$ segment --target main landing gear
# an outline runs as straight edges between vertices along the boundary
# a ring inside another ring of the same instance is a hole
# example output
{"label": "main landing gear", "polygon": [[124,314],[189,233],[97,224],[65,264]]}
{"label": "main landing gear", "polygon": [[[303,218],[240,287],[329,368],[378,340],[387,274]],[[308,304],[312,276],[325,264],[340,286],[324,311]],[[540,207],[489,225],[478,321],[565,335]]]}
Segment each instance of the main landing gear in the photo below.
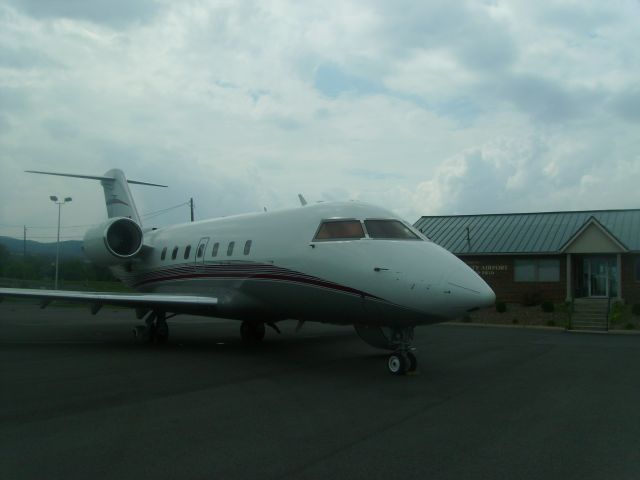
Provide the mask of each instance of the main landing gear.
{"label": "main landing gear", "polygon": [[265,323],[261,322],[256,322],[242,321],[240,329],[241,339],[243,343],[250,344],[258,344],[264,339],[265,335]]}
{"label": "main landing gear", "polygon": [[136,340],[143,342],[162,344],[167,342],[169,335],[169,328],[166,319],[166,312],[155,312],[151,311],[145,318],[145,325],[136,326],[133,330],[133,334]]}
{"label": "main landing gear", "polygon": [[413,338],[413,327],[407,327],[405,328],[392,328],[390,342],[394,348],[394,352],[389,356],[387,365],[390,373],[397,375],[403,375],[407,373],[414,372],[417,368],[417,358],[413,352],[415,349],[411,345]]}

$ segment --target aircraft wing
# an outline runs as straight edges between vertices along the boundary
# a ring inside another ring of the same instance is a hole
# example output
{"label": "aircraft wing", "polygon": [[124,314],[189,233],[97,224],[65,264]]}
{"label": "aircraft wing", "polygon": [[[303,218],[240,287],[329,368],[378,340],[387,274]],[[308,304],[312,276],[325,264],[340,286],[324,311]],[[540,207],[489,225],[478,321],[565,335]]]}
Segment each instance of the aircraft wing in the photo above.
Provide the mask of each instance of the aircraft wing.
{"label": "aircraft wing", "polygon": [[103,305],[121,306],[133,308],[140,310],[159,310],[178,313],[209,314],[215,313],[218,302],[216,297],[165,294],[119,293],[89,292],[52,290],[4,288],[0,288],[0,300],[4,297],[31,298],[41,300],[42,309],[55,300],[90,304],[92,313],[97,313]]}

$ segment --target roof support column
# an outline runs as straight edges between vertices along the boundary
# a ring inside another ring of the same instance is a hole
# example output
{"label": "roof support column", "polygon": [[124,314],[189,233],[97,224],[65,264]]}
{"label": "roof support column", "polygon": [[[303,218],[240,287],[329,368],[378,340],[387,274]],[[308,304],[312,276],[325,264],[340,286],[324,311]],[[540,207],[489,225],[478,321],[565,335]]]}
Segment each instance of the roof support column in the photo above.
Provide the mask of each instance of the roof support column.
{"label": "roof support column", "polygon": [[572,279],[573,270],[572,267],[572,254],[568,253],[566,257],[566,301],[571,302],[573,298]]}
{"label": "roof support column", "polygon": [[616,256],[616,260],[617,270],[616,274],[617,278],[616,277],[617,285],[617,297],[616,297],[618,301],[622,301],[622,268],[621,253],[617,253]]}

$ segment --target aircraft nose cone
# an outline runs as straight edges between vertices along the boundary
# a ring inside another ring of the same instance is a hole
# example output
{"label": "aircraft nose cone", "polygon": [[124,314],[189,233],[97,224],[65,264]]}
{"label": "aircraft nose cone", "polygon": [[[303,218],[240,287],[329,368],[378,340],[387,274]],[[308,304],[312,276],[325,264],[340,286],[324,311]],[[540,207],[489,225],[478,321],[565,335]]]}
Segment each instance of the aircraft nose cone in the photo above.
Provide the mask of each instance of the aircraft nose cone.
{"label": "aircraft nose cone", "polygon": [[496,296],[494,292],[484,280],[470,268],[465,265],[454,269],[447,279],[449,285],[455,292],[460,302],[465,304],[469,309],[489,307],[495,303]]}

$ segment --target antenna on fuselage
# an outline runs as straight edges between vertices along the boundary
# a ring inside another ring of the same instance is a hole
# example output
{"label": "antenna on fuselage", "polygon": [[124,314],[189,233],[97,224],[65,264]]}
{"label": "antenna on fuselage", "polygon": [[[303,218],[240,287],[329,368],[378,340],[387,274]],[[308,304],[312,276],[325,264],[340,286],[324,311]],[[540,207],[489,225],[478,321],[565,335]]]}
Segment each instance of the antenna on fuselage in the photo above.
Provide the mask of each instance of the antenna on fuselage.
{"label": "antenna on fuselage", "polygon": [[299,192],[298,197],[302,206],[306,206],[307,204],[305,197],[301,194]]}

